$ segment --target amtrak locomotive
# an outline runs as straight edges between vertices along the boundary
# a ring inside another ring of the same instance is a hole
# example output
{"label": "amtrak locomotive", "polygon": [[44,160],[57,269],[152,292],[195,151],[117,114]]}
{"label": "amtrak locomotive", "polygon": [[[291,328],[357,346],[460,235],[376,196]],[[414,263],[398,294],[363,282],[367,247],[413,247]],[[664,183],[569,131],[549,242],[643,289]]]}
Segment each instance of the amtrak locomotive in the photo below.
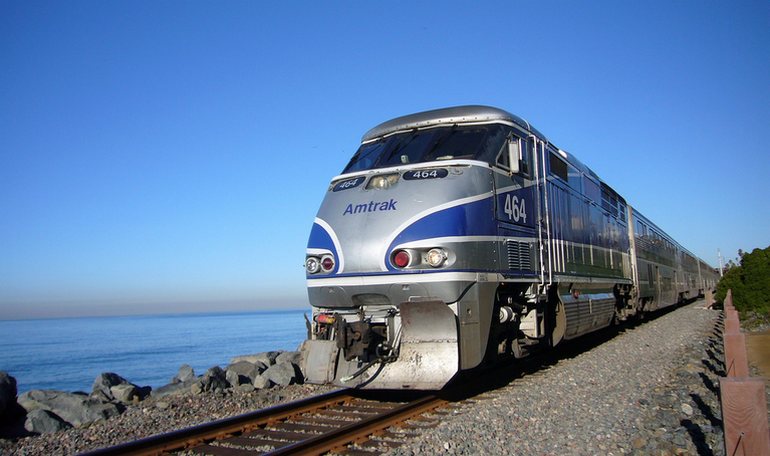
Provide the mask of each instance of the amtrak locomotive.
{"label": "amtrak locomotive", "polygon": [[302,363],[307,382],[380,389],[440,389],[457,373],[506,356],[522,357],[538,347],[549,347],[634,316],[693,298],[716,285],[714,270],[692,254],[638,212],[584,164],[555,145],[523,119],[500,109],[482,106],[463,106],[412,114],[380,124],[364,135],[361,145],[341,174],[332,180],[310,232],[305,264],[309,299],[313,309],[308,338],[302,345]]}

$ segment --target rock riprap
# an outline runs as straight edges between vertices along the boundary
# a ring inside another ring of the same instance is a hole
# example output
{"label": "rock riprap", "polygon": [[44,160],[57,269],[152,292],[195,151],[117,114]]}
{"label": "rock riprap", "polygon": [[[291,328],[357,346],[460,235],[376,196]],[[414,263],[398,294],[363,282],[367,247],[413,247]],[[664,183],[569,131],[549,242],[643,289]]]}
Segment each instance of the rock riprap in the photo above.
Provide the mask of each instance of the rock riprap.
{"label": "rock riprap", "polygon": [[39,434],[53,433],[70,427],[80,427],[119,415],[125,411],[128,405],[141,403],[149,397],[155,398],[157,408],[162,410],[167,402],[158,399],[174,396],[209,393],[222,395],[234,390],[243,393],[270,388],[275,385],[284,386],[302,383],[303,376],[298,367],[299,352],[270,351],[235,358],[225,369],[215,365],[200,376],[196,376],[192,367],[186,364],[182,365],[170,383],[154,390],[147,386],[139,386],[115,373],[107,372],[99,374],[93,382],[91,394],[50,390],[30,390],[17,398],[16,379],[0,371],[0,422],[22,419],[24,428],[28,433]]}

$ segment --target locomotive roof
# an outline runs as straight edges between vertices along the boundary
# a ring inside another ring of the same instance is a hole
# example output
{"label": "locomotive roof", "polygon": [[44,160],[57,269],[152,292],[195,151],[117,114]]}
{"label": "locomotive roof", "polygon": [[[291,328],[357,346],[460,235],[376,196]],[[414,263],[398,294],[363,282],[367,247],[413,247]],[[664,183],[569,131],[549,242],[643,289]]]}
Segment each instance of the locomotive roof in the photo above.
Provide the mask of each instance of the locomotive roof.
{"label": "locomotive roof", "polygon": [[461,123],[469,123],[503,121],[511,122],[545,140],[545,137],[525,120],[520,117],[498,108],[479,105],[469,105],[437,109],[398,117],[382,123],[371,129],[363,136],[362,143],[398,131],[440,125],[449,125]]}
{"label": "locomotive roof", "polygon": [[533,134],[563,154],[563,158],[582,172],[591,176],[608,188],[625,204],[625,199],[607,184],[592,170],[573,155],[563,151],[554,145],[540,132],[524,119],[499,108],[481,105],[469,105],[437,109],[406,115],[389,120],[374,127],[364,134],[361,142],[366,142],[395,132],[440,125],[451,125],[463,123],[472,123],[502,121],[513,123],[524,130]]}

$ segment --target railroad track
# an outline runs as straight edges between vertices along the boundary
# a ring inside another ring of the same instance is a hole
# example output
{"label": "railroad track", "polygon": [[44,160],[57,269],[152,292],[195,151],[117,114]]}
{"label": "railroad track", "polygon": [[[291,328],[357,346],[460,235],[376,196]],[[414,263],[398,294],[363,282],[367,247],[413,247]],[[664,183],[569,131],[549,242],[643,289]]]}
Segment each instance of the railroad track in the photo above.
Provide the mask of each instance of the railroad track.
{"label": "railroad track", "polygon": [[[186,455],[240,456],[261,454],[278,455],[305,455],[329,453],[373,455],[396,446],[411,435],[389,431],[394,426],[417,428],[435,425],[436,421],[420,417],[446,405],[448,401],[431,395],[421,395],[406,401],[369,398],[344,389],[333,392],[205,424],[86,453],[81,456],[114,455],[155,455],[182,452]],[[410,420],[415,420],[412,424],[404,424]]]}
{"label": "railroad track", "polygon": [[[524,375],[545,375],[544,368],[563,358],[569,358],[588,350],[614,337],[621,328],[607,328],[588,337],[581,338],[557,350],[502,364],[490,369],[467,374],[440,392],[441,397],[413,392],[384,392],[340,390],[253,412],[82,454],[81,456],[120,455],[156,455],[174,453],[190,455],[241,456],[261,454],[282,455],[335,453],[372,456],[396,446],[419,433],[419,429],[437,425],[441,415],[449,413],[446,409],[460,407],[469,401],[484,400],[484,396]],[[669,308],[657,313],[658,315],[674,310]],[[391,426],[402,431],[393,433]],[[426,419],[428,412],[436,417]],[[622,327],[634,326],[639,323],[633,323]]]}

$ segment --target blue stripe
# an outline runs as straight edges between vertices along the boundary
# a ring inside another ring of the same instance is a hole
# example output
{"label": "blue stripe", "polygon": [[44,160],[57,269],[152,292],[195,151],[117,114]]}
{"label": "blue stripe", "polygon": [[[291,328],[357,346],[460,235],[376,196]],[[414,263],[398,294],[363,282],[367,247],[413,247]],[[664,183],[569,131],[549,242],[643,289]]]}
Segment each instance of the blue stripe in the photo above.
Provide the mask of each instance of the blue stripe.
{"label": "blue stripe", "polygon": [[[497,236],[497,229],[494,214],[494,201],[490,194],[490,197],[474,202],[448,208],[428,215],[414,222],[397,235],[393,242],[387,249],[388,256],[395,246],[405,243],[425,239],[440,237],[469,236]],[[401,271],[392,266],[389,256],[385,261],[389,271]]]}
{"label": "blue stripe", "polygon": [[[314,223],[309,238],[307,248],[310,249],[324,249],[332,252],[335,262],[334,269],[330,272],[325,274],[326,278],[330,274],[336,273],[339,267],[339,257],[331,237],[329,233],[320,225],[318,223]],[[309,274],[307,277],[310,278]]]}

